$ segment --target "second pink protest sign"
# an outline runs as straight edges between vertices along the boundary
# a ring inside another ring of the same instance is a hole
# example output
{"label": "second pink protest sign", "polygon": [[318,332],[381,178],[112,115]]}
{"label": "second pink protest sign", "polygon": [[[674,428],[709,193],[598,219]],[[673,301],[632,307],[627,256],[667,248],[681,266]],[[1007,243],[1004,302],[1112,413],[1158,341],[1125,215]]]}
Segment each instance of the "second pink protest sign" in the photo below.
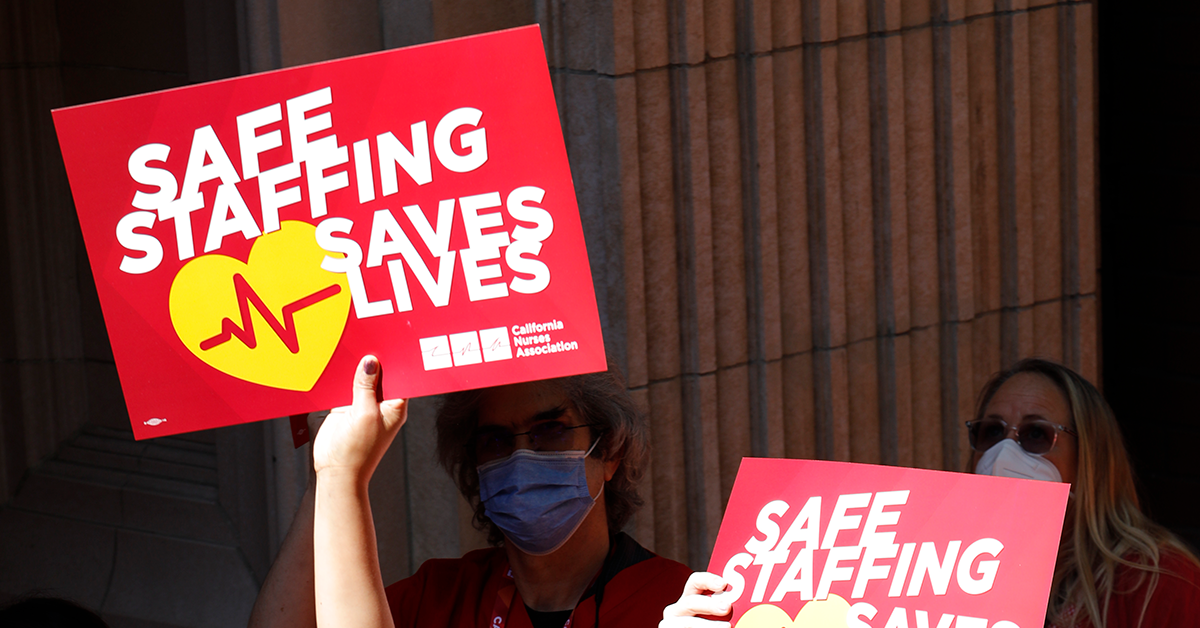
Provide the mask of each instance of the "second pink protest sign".
{"label": "second pink protest sign", "polygon": [[708,569],[725,577],[732,587],[734,625],[742,628],[1037,628],[1043,625],[1068,492],[1069,484],[847,463],[747,458],[741,464]]}

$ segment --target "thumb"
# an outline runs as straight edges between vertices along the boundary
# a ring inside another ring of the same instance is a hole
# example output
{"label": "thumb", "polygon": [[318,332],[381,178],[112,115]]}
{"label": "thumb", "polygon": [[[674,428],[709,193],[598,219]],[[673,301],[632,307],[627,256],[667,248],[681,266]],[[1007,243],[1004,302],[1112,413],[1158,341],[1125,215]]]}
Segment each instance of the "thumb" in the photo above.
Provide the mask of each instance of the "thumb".
{"label": "thumb", "polygon": [[358,416],[381,418],[386,432],[393,432],[405,422],[407,415],[407,400],[394,400],[382,401],[382,366],[374,355],[368,355],[361,360],[355,376],[352,404],[353,409]]}
{"label": "thumb", "polygon": [[361,359],[355,374],[353,386],[352,401],[352,408],[357,416],[370,416],[375,417],[379,415],[379,396],[380,364],[376,357],[368,354]]}

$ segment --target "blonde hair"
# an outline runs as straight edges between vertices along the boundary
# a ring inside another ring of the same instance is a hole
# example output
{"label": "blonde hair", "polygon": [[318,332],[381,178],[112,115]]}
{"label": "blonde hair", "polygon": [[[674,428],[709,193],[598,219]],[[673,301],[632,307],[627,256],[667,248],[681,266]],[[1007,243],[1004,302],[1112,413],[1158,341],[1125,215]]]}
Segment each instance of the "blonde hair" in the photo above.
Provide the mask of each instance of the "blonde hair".
{"label": "blonde hair", "polygon": [[975,419],[981,419],[993,396],[1006,381],[1021,373],[1039,374],[1052,381],[1067,399],[1078,444],[1077,471],[1052,582],[1047,620],[1061,626],[1079,626],[1085,618],[1094,628],[1106,628],[1107,612],[1112,595],[1132,592],[1117,588],[1118,572],[1123,565],[1137,573],[1131,589],[1136,590],[1149,580],[1138,622],[1140,626],[1163,569],[1159,566],[1164,551],[1173,552],[1196,564],[1197,559],[1174,534],[1152,521],[1141,511],[1132,470],[1115,416],[1100,392],[1088,381],[1067,367],[1047,360],[1028,358],[993,376],[980,392]]}

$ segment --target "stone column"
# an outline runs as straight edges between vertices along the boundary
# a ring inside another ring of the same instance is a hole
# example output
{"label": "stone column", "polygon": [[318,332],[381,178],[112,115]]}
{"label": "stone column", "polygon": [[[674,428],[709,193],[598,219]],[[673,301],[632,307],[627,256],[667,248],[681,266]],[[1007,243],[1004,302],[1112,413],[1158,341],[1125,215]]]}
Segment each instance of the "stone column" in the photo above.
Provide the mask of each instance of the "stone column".
{"label": "stone column", "polygon": [[537,2],[589,245],[608,348],[629,372],[630,386],[651,415],[654,460],[644,488],[649,502],[633,524],[638,538],[664,555],[704,567],[739,463],[744,455],[804,457],[961,470],[968,452],[961,422],[970,416],[977,390],[991,373],[1023,356],[1040,355],[1063,361],[1095,381],[1098,373],[1091,2],[952,0],[759,1],[613,0],[593,3]]}

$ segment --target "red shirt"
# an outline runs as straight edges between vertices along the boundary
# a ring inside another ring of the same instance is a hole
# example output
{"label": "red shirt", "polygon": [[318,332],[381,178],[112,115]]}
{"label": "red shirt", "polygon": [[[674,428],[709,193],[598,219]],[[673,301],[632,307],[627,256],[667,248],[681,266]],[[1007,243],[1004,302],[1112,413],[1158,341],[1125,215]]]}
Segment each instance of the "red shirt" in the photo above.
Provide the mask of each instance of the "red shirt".
{"label": "red shirt", "polygon": [[[1116,586],[1109,603],[1107,615],[1107,628],[1200,628],[1200,567],[1176,552],[1165,551],[1161,556],[1160,567],[1163,571],[1151,595],[1143,618],[1142,613],[1150,580],[1150,574],[1126,567],[1120,569]],[[1138,587],[1139,574],[1146,575]],[[1090,622],[1082,621],[1080,626],[1090,626]]]}
{"label": "red shirt", "polygon": [[[470,552],[459,559],[437,559],[426,561],[415,574],[388,587],[386,592],[396,627],[420,626],[424,628],[485,628],[493,625],[495,611],[502,608],[507,617],[501,617],[504,628],[531,628],[532,624],[508,571],[507,557],[502,549],[492,548]],[[594,585],[577,606],[571,621],[571,628],[594,628],[596,616],[596,597],[600,597],[600,625],[608,627],[655,627],[661,619],[664,607],[677,601],[692,570],[681,564],[650,553],[624,534],[616,536],[602,574],[614,568],[620,569],[604,582]]]}

